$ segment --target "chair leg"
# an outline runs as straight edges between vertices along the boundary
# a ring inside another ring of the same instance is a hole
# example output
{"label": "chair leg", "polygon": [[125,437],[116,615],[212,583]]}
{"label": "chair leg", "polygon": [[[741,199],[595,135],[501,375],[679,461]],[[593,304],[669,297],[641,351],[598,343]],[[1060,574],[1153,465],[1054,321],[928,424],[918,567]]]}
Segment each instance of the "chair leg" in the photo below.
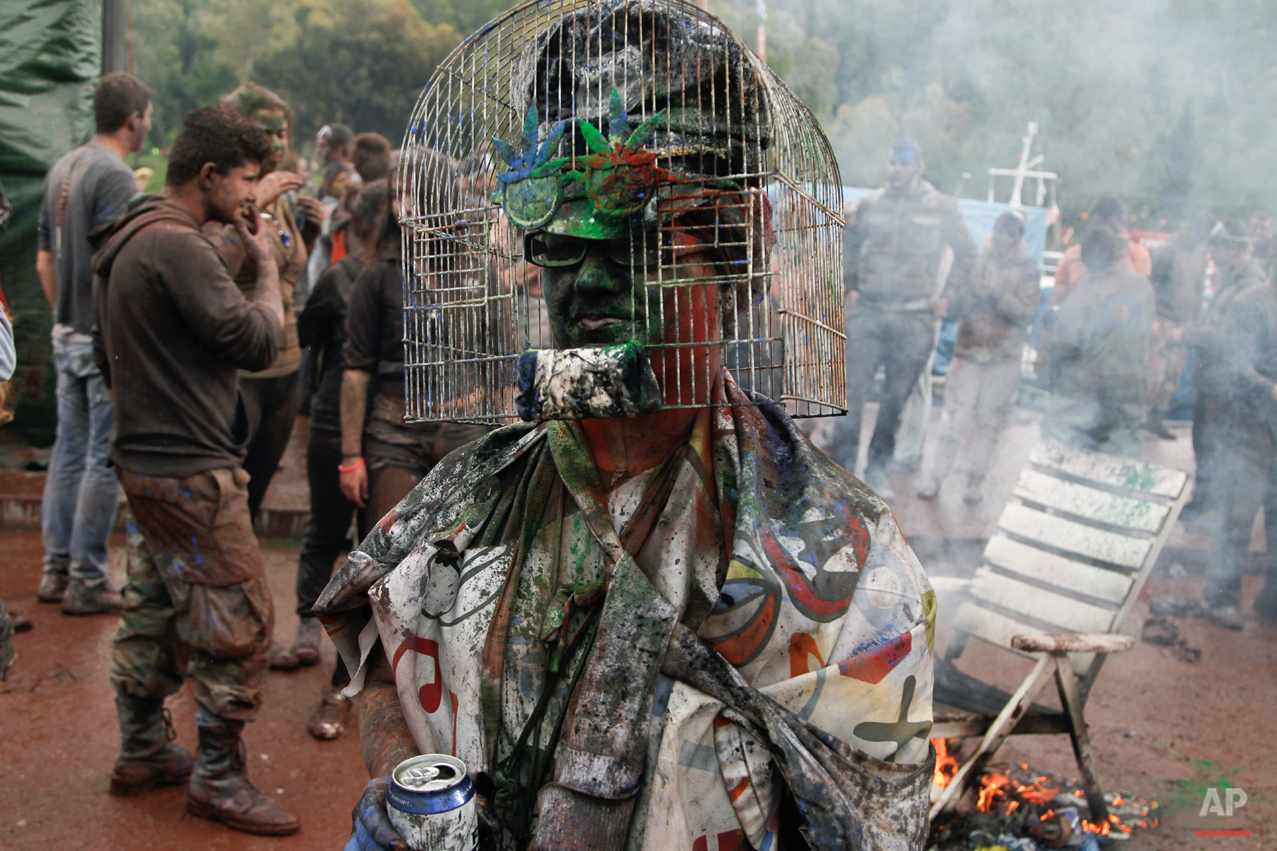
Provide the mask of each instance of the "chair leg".
{"label": "chair leg", "polygon": [[1050,654],[1042,654],[1035,667],[1017,689],[992,723],[975,752],[960,768],[943,792],[932,805],[929,818],[933,819],[941,812],[953,809],[963,794],[981,774],[984,768],[1030,707],[1057,667],[1056,659]]}
{"label": "chair leg", "polygon": [[1099,780],[1082,703],[1073,667],[1067,655],[1060,653],[1057,657],[1056,681],[1062,703],[1071,723],[1070,735],[1077,763],[1081,773],[1092,822],[1098,824],[1108,820],[1108,811]]}

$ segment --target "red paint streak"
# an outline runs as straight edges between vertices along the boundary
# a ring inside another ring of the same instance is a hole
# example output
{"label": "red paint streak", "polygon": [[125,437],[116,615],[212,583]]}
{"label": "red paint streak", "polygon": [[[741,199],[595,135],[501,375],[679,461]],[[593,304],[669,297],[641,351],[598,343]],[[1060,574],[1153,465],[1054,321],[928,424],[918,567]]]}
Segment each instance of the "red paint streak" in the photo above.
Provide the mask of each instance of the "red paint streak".
{"label": "red paint streak", "polygon": [[749,777],[745,777],[732,789],[728,793],[730,801],[735,803],[750,785]]}
{"label": "red paint streak", "polygon": [[810,673],[810,657],[815,656],[818,668],[823,668],[825,664],[817,647],[815,640],[811,635],[804,633],[795,633],[791,638],[789,653],[791,678]]}
{"label": "red paint streak", "polygon": [[912,651],[912,632],[905,632],[901,636],[866,656],[856,656],[839,663],[839,671],[841,675],[871,684],[877,684]]}
{"label": "red paint streak", "polygon": [[438,643],[429,639],[415,636],[405,640],[395,652],[392,661],[392,672],[397,672],[397,667],[403,655],[410,649],[434,660],[434,679],[432,683],[422,686],[419,690],[419,699],[423,708],[431,714],[437,711],[442,701],[443,683],[438,655],[439,651]]}
{"label": "red paint streak", "polygon": [[706,836],[702,835],[694,840],[692,847],[692,851],[708,851],[708,841]]}
{"label": "red paint streak", "polygon": [[1250,837],[1250,831],[1248,830],[1196,830],[1196,837]]}
{"label": "red paint streak", "polygon": [[717,843],[718,851],[740,851],[748,847],[745,840],[743,830],[739,829],[735,829],[717,834]]}
{"label": "red paint streak", "polygon": [[388,533],[390,528],[397,520],[399,516],[396,509],[392,509],[378,522],[377,527],[382,531]]}
{"label": "red paint streak", "polygon": [[714,646],[732,665],[741,665],[754,654],[761,643],[767,636],[775,616],[776,608],[776,595],[769,595],[752,624],[739,634]]}
{"label": "red paint streak", "polygon": [[842,599],[829,601],[819,598],[809,584],[806,577],[797,567],[789,554],[772,535],[763,534],[763,543],[770,561],[782,571],[787,585],[797,602],[804,608],[818,616],[835,616],[845,611],[852,601],[850,595]]}

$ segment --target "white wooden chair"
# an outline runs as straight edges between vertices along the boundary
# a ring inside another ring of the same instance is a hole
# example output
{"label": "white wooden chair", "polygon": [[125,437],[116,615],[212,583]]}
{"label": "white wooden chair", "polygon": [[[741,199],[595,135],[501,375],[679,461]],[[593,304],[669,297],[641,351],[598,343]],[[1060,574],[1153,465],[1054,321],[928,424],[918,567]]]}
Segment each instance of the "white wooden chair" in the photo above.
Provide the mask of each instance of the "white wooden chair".
{"label": "white wooden chair", "polygon": [[[1192,475],[1182,471],[1077,449],[1044,438],[1035,448],[983,556],[983,560],[954,619],[956,635],[936,667],[934,738],[982,737],[980,744],[943,791],[934,786],[931,818],[955,806],[965,790],[975,783],[1008,735],[1066,733],[1071,737],[1093,822],[1108,818],[1094,763],[1084,712],[1087,697],[1109,653],[1129,649],[1134,641],[1118,632],[1141,590],[1191,492]],[[956,664],[971,637],[1037,661],[1031,672],[1011,695],[961,671]],[[1049,680],[1054,678],[1063,710],[1059,711],[1033,703]]]}

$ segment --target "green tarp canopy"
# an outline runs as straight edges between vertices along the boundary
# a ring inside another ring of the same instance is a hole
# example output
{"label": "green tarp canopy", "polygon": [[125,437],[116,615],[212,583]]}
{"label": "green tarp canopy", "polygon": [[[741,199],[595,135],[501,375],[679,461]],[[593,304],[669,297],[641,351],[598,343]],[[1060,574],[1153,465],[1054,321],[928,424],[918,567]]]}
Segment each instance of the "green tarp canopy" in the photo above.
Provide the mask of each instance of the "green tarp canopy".
{"label": "green tarp canopy", "polygon": [[91,88],[100,73],[102,13],[101,0],[3,0],[0,4],[0,181],[14,210],[9,230],[0,237],[0,280],[13,320],[18,362],[8,405],[16,405],[14,423],[7,428],[20,430],[33,444],[51,444],[55,426],[54,381],[50,366],[51,311],[35,272],[37,218],[44,174],[60,156],[89,139],[93,126]]}

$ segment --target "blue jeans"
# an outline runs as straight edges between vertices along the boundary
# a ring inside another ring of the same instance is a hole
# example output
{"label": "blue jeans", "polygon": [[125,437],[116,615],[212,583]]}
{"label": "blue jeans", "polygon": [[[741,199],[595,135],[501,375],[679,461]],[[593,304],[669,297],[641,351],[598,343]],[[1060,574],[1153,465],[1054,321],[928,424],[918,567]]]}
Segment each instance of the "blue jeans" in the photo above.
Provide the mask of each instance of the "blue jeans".
{"label": "blue jeans", "polygon": [[105,581],[108,558],[108,541],[118,509],[120,485],[114,471],[107,466],[114,415],[113,404],[103,379],[93,362],[91,343],[79,336],[55,335],[52,349],[57,376],[57,431],[46,480],[42,504],[42,527],[46,573],[68,570],[71,577],[91,586]]}

